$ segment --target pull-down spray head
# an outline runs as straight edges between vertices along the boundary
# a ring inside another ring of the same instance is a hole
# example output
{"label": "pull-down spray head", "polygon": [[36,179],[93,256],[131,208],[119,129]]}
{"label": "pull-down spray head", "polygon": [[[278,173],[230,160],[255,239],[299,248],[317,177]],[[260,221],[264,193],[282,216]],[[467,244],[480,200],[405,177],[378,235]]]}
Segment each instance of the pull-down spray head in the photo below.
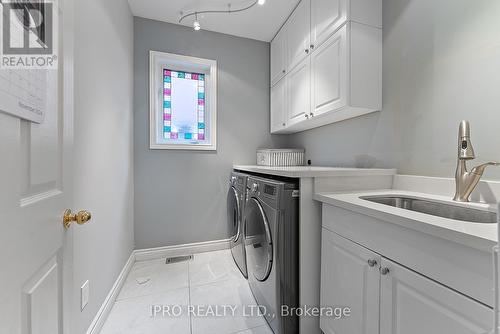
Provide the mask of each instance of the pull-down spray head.
{"label": "pull-down spray head", "polygon": [[475,167],[469,172],[467,169],[467,160],[471,160],[475,158],[474,151],[470,139],[470,129],[469,122],[463,121],[459,125],[458,152],[457,167],[455,176],[456,190],[454,198],[455,201],[465,202],[469,202],[469,198],[479,182],[487,166],[500,166],[500,162],[489,162]]}
{"label": "pull-down spray head", "polygon": [[459,132],[458,141],[459,139],[458,148],[458,159],[463,160],[470,160],[475,159],[475,155],[473,147],[470,138],[470,126],[468,121],[463,120],[460,124],[459,128]]}

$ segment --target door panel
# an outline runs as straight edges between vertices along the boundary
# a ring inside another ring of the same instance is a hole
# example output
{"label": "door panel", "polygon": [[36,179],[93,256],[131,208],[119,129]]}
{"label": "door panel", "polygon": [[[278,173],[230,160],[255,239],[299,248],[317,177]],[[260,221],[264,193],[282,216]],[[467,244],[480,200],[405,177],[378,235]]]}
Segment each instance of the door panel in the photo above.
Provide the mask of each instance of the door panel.
{"label": "door panel", "polygon": [[302,0],[294,11],[285,25],[286,33],[286,57],[287,73],[305,58],[307,57],[310,51],[310,0]]}
{"label": "door panel", "polygon": [[465,334],[475,334],[490,333],[493,316],[493,311],[489,308],[450,289],[414,272],[388,260],[382,259],[382,268],[388,268],[389,272],[381,277],[381,333],[388,334],[440,334],[444,333]]}
{"label": "door panel", "polygon": [[[379,316],[379,290],[380,276],[379,272],[380,256],[338,235],[323,228],[322,233],[321,288],[321,307],[351,307],[351,316],[340,320],[325,316],[320,317],[320,326],[325,334],[378,334]],[[368,265],[368,260],[374,260],[377,264],[372,267]]]}
{"label": "door panel", "polygon": [[286,33],[283,27],[276,36],[271,43],[271,65],[270,63],[271,71],[271,86],[274,86],[286,73],[286,64],[285,66],[286,58],[285,39]]}
{"label": "door panel", "polygon": [[286,78],[284,78],[271,88],[271,133],[278,131],[286,127],[285,115],[286,109]]}
{"label": "door panel", "polygon": [[316,49],[334,33],[340,26],[346,22],[347,18],[347,0],[311,0],[311,43],[314,47]]}
{"label": "door panel", "polygon": [[[71,182],[72,178],[71,154],[72,148],[72,77],[70,69],[72,55],[66,34],[70,33],[71,10],[67,7],[69,0],[53,4],[58,7],[59,16],[58,47],[59,70],[38,70],[34,72],[17,70],[26,82],[25,91],[38,96],[36,103],[45,108],[45,119],[40,125],[0,112],[0,156],[4,157],[0,171],[0,255],[2,270],[0,277],[0,333],[19,334],[59,334],[69,323],[70,293],[72,287],[71,276],[66,268],[71,268],[71,234],[66,232],[62,224],[62,212],[70,207],[72,194]],[[19,95],[19,103],[24,102],[31,104],[34,100],[25,101],[23,96]]]}
{"label": "door panel", "polygon": [[312,110],[315,116],[325,113],[336,110],[343,107],[347,104],[347,28],[344,26],[311,55],[311,75],[312,95],[311,99],[312,103]]}
{"label": "door panel", "polygon": [[306,121],[309,114],[310,108],[310,59],[307,58],[290,72],[286,78],[287,82],[286,84],[287,88],[286,95],[287,100],[286,109],[288,113],[287,122],[287,126]]}
{"label": "door panel", "polygon": [[229,189],[227,197],[227,206],[228,236],[231,240],[231,242],[235,242],[237,240],[239,232],[240,206],[237,192],[235,188],[231,186]]}
{"label": "door panel", "polygon": [[35,333],[39,334],[50,333],[59,333],[60,325],[58,312],[60,311],[59,305],[61,272],[58,259],[54,257],[38,272],[34,276],[23,288],[22,296],[22,309],[28,310],[22,314],[25,318],[21,320],[25,326],[24,330],[28,333]]}
{"label": "door panel", "polygon": [[273,250],[273,243],[271,237],[271,231],[268,219],[260,203],[254,198],[250,198],[245,208],[245,243],[247,251],[246,253],[248,261],[249,271],[257,280],[262,281],[266,280],[272,268]]}

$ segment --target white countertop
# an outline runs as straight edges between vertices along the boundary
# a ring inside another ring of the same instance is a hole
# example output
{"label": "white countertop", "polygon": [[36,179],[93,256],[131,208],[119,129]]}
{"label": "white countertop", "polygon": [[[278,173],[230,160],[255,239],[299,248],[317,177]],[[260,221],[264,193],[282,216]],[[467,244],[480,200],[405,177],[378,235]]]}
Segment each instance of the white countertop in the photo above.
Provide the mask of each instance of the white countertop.
{"label": "white countertop", "polygon": [[429,199],[450,204],[486,210],[494,212],[496,209],[494,205],[478,203],[462,203],[454,202],[448,197],[408,191],[394,190],[381,190],[377,191],[371,191],[351,193],[319,194],[314,194],[314,199],[324,203],[367,215],[390,223],[397,224],[415,230],[448,240],[456,242],[485,251],[490,251],[492,247],[496,245],[497,239],[497,224],[473,223],[444,218],[408,210],[368,201],[358,198],[362,196],[399,195]]}
{"label": "white countertop", "polygon": [[355,176],[378,175],[396,175],[396,169],[379,169],[357,168],[320,167],[316,166],[304,166],[282,167],[275,167],[251,165],[234,165],[233,168],[237,170],[271,175],[296,178],[309,177],[322,177],[345,176]]}

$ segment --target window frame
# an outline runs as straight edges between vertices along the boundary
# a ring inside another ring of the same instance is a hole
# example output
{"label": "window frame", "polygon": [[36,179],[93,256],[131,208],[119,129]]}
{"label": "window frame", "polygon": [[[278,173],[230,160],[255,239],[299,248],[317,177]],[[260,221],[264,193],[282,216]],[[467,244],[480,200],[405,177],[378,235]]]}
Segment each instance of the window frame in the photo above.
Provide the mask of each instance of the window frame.
{"label": "window frame", "polygon": [[[150,50],[149,68],[150,114],[150,149],[181,150],[190,150],[213,151],[217,150],[217,61],[215,60],[194,57]],[[163,129],[163,69],[168,69],[176,71],[180,71],[201,73],[205,75],[205,118],[207,118],[205,133],[209,132],[209,143],[186,144],[162,143],[158,141],[160,116],[161,114],[161,124]]]}

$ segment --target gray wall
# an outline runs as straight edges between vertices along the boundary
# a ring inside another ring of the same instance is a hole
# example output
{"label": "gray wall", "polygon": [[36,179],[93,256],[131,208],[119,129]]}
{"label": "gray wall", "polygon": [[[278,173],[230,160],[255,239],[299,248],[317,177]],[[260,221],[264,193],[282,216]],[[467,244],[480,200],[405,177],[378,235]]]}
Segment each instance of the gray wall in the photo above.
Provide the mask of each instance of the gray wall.
{"label": "gray wall", "polygon": [[[135,169],[135,242],[137,248],[143,248],[222,239],[226,238],[226,199],[228,179],[233,163],[254,164],[256,148],[279,146],[282,142],[281,138],[269,135],[269,43],[205,31],[194,32],[191,28],[135,17],[134,27],[135,51],[134,93]],[[149,104],[148,100],[149,50],[168,52],[218,60],[218,152],[149,150]]]}
{"label": "gray wall", "polygon": [[[88,209],[93,213],[92,221],[88,224],[72,228],[74,235],[74,330],[75,334],[85,333],[110,290],[133,249],[133,114],[133,18],[126,0],[89,0],[74,2],[75,6],[74,71],[75,135],[74,210]],[[86,280],[90,280],[90,301],[84,311],[80,312],[80,288]]]}
{"label": "gray wall", "polygon": [[[454,175],[458,124],[461,119],[469,119],[472,124],[473,143],[479,160],[500,160],[500,33],[500,2],[491,0],[472,1],[468,0],[384,0],[383,21],[384,28],[383,83],[383,112],[327,126],[291,136],[292,142],[297,146],[304,146],[314,164],[328,165],[398,167],[400,173],[422,175],[450,177]],[[500,167],[487,172],[486,177],[492,179],[500,179]]]}

